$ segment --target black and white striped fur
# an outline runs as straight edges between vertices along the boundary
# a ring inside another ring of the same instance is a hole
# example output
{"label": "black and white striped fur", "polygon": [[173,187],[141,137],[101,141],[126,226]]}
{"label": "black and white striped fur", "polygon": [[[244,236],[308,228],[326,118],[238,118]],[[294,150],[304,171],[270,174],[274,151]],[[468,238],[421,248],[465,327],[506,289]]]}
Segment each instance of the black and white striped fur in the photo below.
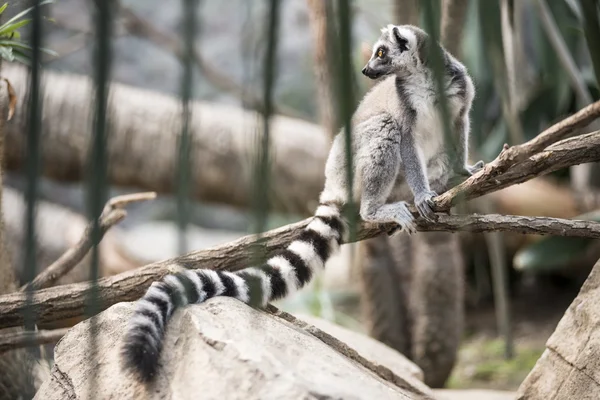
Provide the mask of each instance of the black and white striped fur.
{"label": "black and white striped fur", "polygon": [[162,347],[162,343],[168,321],[173,314],[176,308],[189,304],[200,303],[217,296],[232,297],[256,307],[264,307],[270,302],[284,297],[302,288],[323,268],[326,261],[338,251],[346,230],[344,222],[336,205],[325,204],[318,207],[314,218],[298,238],[282,251],[269,259],[264,265],[246,268],[237,272],[226,272],[203,269],[193,270],[184,270],[176,274],[166,276],[163,280],[153,283],[144,296],[137,302],[137,306],[125,336],[122,353],[124,367],[142,382],[150,382],[157,372]]}

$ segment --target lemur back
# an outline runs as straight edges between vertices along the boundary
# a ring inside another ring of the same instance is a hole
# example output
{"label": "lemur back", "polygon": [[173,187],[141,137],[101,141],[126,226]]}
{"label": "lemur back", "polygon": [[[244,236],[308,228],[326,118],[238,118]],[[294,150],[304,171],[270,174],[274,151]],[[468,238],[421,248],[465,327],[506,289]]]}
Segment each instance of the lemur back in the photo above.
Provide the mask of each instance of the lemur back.
{"label": "lemur back", "polygon": [[[444,147],[444,134],[439,121],[432,76],[424,52],[430,37],[417,27],[388,25],[373,48],[373,56],[362,72],[370,79],[382,79],[362,100],[352,118],[354,190],[353,197],[360,205],[360,215],[363,220],[376,223],[396,222],[400,231],[411,233],[416,230],[414,218],[406,204],[412,198],[422,218],[433,219],[432,200],[437,194],[432,190],[444,185],[451,174],[467,175],[482,167],[482,162],[470,167],[467,163],[468,114],[473,96],[473,87],[464,67],[445,52],[447,89],[451,104],[453,133],[456,138],[459,160],[450,160]],[[286,248],[260,265],[247,267],[235,273],[198,269],[187,269],[152,284],[145,295],[139,300],[122,348],[124,367],[143,383],[152,381],[159,367],[160,352],[168,321],[177,308],[192,303],[200,303],[216,296],[228,296],[261,308],[269,302],[282,298],[303,287],[316,275],[344,241],[347,227],[341,211],[347,200],[345,135],[341,133],[335,137],[325,168],[325,184],[315,216],[305,230]]]}

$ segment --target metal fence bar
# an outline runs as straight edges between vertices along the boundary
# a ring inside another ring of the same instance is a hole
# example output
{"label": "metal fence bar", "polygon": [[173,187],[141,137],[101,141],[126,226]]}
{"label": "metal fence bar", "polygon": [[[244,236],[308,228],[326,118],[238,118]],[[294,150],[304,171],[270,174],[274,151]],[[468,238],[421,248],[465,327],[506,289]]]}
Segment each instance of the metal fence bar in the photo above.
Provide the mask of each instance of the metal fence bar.
{"label": "metal fence bar", "polygon": [[338,85],[339,105],[339,109],[340,115],[339,120],[344,127],[345,141],[346,165],[346,177],[348,184],[348,195],[346,215],[349,225],[349,236],[351,242],[355,236],[358,219],[358,214],[355,208],[353,196],[353,183],[354,173],[352,151],[352,130],[351,121],[354,105],[354,91],[352,69],[352,58],[351,54],[352,42],[351,1],[347,0],[338,0],[338,23],[340,46],[340,56],[339,61],[341,65]]}
{"label": "metal fence bar", "polygon": [[[33,4],[31,28],[31,67],[29,75],[28,124],[27,135],[26,178],[27,182],[25,195],[26,201],[25,229],[26,233],[23,258],[25,279],[28,283],[34,279],[37,269],[37,262],[36,257],[37,251],[35,225],[37,196],[38,198],[40,159],[41,153],[40,149],[41,123],[40,78],[40,64],[42,33],[42,21],[40,0],[33,0]],[[35,330],[35,316],[30,307],[25,307],[24,324],[26,330]],[[31,290],[27,290],[27,302],[30,303],[33,295]]]}
{"label": "metal fence bar", "polygon": [[177,220],[179,236],[178,239],[178,254],[184,254],[188,252],[187,233],[188,222],[190,213],[190,186],[192,162],[191,157],[191,146],[192,140],[190,132],[190,126],[191,114],[190,103],[193,93],[193,64],[195,36],[197,31],[196,20],[196,11],[200,0],[183,0],[182,4],[183,16],[182,14],[183,36],[185,49],[182,62],[183,68],[181,83],[182,119],[182,129],[178,149],[179,155],[176,182],[177,180]]}
{"label": "metal fence bar", "polygon": [[[252,191],[253,232],[260,236],[265,229],[270,207],[270,191],[271,165],[270,148],[271,144],[270,131],[271,116],[273,112],[273,94],[277,68],[276,64],[281,0],[269,0],[268,3],[266,48],[263,67],[263,106],[260,111],[262,119],[262,128],[259,134],[254,163],[254,185]],[[264,255],[259,246],[255,246],[251,259],[254,264],[263,262]]]}
{"label": "metal fence bar", "polygon": [[[97,282],[99,275],[99,250],[98,246],[101,236],[99,218],[107,198],[107,176],[108,156],[107,151],[108,125],[108,99],[110,72],[112,59],[111,46],[112,22],[113,22],[112,11],[116,9],[116,2],[109,0],[96,0],[94,17],[96,42],[93,58],[95,99],[93,105],[94,112],[93,129],[93,136],[90,144],[87,177],[87,205],[89,218],[94,222],[91,235],[92,239],[90,278],[91,284],[88,301],[86,305],[86,316],[93,316],[101,310]],[[95,319],[90,319],[90,357],[93,365],[97,356],[97,328]],[[89,382],[89,393],[95,397],[97,386],[95,374]]]}

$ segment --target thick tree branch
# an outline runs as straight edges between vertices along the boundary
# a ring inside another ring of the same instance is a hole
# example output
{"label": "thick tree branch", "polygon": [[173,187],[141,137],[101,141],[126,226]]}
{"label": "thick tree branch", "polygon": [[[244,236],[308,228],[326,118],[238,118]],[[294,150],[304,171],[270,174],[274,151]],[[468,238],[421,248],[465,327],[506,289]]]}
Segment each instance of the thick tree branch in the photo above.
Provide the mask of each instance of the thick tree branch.
{"label": "thick tree branch", "polygon": [[[511,167],[525,160],[554,143],[568,136],[575,131],[588,125],[600,116],[600,100],[580,110],[575,114],[555,124],[531,140],[523,144],[510,147],[506,146],[497,158],[486,165],[483,169],[452,189],[439,196],[435,200],[437,210],[447,210],[460,199],[471,198],[474,191],[486,182],[489,184]],[[584,161],[579,161],[571,165],[579,164]]]}
{"label": "thick tree branch", "polygon": [[[21,287],[20,291],[24,292],[28,290],[39,290],[51,286],[59,279],[71,271],[85,256],[92,247],[93,243],[92,234],[94,227],[93,221],[87,227],[82,237],[76,245],[68,250],[57,260],[47,268],[42,271],[33,281]],[[100,231],[100,240],[111,227],[125,218],[126,212],[123,208],[129,203],[149,200],[156,198],[156,193],[152,192],[123,195],[115,197],[108,201],[99,219]]]}
{"label": "thick tree branch", "polygon": [[[235,271],[246,267],[251,251],[259,249],[268,256],[273,254],[298,237],[311,219],[306,220],[264,233],[258,245],[254,235],[247,236],[230,243],[210,249],[193,252],[173,259],[155,263],[127,272],[98,280],[100,302],[99,309],[104,309],[119,302],[136,300],[142,295],[151,283],[182,267]],[[576,221],[553,218],[539,218],[515,216],[487,215],[439,215],[439,220],[433,224],[418,217],[418,231],[468,231],[475,232],[500,231],[600,238],[600,223],[585,221]],[[40,326],[46,323],[84,315],[84,307],[90,293],[90,282],[85,282],[46,289],[34,292],[32,307]],[[26,293],[15,293],[0,297],[0,328],[15,326],[22,323],[26,305]],[[374,237],[382,233],[391,231],[395,228],[393,224],[383,224],[378,226],[370,224],[362,224],[358,230],[357,241]]]}

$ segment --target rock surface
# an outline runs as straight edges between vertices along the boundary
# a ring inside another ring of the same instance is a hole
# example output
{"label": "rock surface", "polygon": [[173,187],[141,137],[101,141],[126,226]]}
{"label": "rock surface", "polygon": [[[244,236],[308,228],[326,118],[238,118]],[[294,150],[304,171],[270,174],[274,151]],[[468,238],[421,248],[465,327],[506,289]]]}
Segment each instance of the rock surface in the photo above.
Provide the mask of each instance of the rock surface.
{"label": "rock surface", "polygon": [[410,380],[413,384],[417,385],[421,384],[424,378],[423,371],[416,365],[399,352],[372,338],[348,329],[323,319],[308,315],[297,315],[298,318],[324,331],[342,341],[372,362],[386,366],[388,368],[398,375],[407,379],[410,375],[419,382]]}
{"label": "rock surface", "polygon": [[547,342],[545,351],[519,389],[518,394],[518,400],[568,400],[572,399],[583,400],[600,399],[600,307],[600,262],[597,262],[588,278],[582,287],[578,296],[572,303],[559,323],[555,331]]}
{"label": "rock surface", "polygon": [[516,398],[516,394],[512,392],[495,390],[471,389],[464,390],[446,389],[434,389],[434,393],[437,395],[439,400],[513,400]]}
{"label": "rock surface", "polygon": [[[133,398],[162,399],[328,399],[435,399],[433,392],[415,377],[415,367],[408,368],[410,372],[403,371],[402,363],[388,367],[395,372],[376,373],[331,347],[314,335],[315,327],[303,327],[303,322],[293,324],[269,313],[257,311],[233,299],[216,297],[201,305],[187,307],[177,313],[170,322],[163,353],[162,368],[155,385],[148,390],[133,381],[121,371],[118,358],[121,338],[132,309],[132,303],[119,303],[96,317],[78,324],[57,344],[55,362],[50,380],[45,381],[34,399],[87,399],[94,392],[96,399],[129,399]],[[97,333],[95,340],[97,350],[94,358],[90,344],[93,327]],[[402,373],[401,378],[385,380],[381,377]],[[378,353],[366,354],[360,354],[366,358]],[[395,352],[396,361],[401,356]],[[402,385],[392,384],[400,380]]]}

